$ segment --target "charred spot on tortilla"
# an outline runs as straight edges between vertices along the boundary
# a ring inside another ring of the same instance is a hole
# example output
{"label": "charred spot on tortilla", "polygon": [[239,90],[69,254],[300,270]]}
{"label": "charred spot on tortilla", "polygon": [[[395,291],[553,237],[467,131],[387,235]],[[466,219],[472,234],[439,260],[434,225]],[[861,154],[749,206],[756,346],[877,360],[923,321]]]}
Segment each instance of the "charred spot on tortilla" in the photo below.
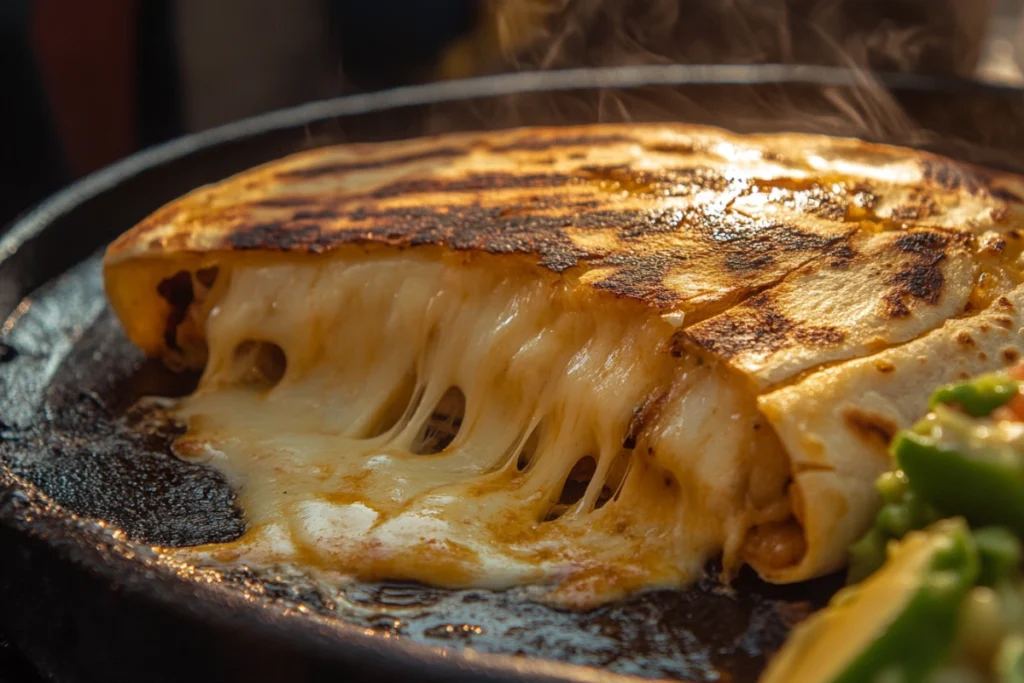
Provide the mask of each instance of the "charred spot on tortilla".
{"label": "charred spot on tortilla", "polygon": [[867,411],[850,408],[844,414],[845,419],[857,435],[865,439],[873,440],[884,447],[888,445],[898,429],[893,422],[882,416]]}
{"label": "charred spot on tortilla", "polygon": [[708,560],[720,556],[725,578],[747,563],[768,581],[789,583],[835,571],[845,563],[847,546],[870,525],[876,508],[875,479],[888,466],[887,441],[918,418],[929,388],[1021,357],[1019,240],[1024,183],[1014,176],[979,170],[921,152],[845,139],[785,134],[746,136],[686,125],[634,124],[483,132],[309,150],[199,189],[159,210],[110,246],[105,259],[106,291],[131,340],[172,367],[204,369],[199,388],[173,410],[189,427],[178,454],[201,454],[236,487],[251,530],[234,544],[188,550],[196,561],[293,564],[334,575],[417,580],[447,586],[548,585],[547,599],[575,608],[592,606],[635,590],[683,586],[701,576]]}
{"label": "charred spot on tortilla", "polygon": [[307,165],[283,170],[280,175],[282,180],[295,179],[315,179],[321,176],[335,176],[346,173],[384,169],[390,167],[400,167],[406,164],[425,161],[433,161],[459,157],[465,154],[467,150],[463,148],[442,146],[429,149],[424,151],[362,161],[357,160],[341,162],[332,162],[316,165]]}
{"label": "charred spot on tortilla", "polygon": [[770,353],[796,343],[811,346],[826,346],[840,344],[844,338],[843,329],[832,326],[818,326],[793,320],[785,315],[769,293],[765,292],[751,297],[730,312],[723,313],[700,327],[695,338],[703,348],[722,358],[731,358],[741,353]]}
{"label": "charred spot on tortilla", "polygon": [[921,160],[921,165],[924,179],[936,184],[943,189],[953,191],[960,190],[969,195],[975,195],[987,190],[987,185],[981,175],[963,164],[959,164],[947,159],[933,158]]}

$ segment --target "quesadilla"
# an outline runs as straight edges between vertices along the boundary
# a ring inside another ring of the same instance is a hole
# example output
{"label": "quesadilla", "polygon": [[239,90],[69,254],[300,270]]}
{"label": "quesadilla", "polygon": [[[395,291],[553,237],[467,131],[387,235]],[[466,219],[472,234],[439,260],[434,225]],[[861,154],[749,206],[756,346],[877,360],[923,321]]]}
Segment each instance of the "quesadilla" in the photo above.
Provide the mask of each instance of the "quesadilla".
{"label": "quesadilla", "polygon": [[197,391],[174,409],[188,427],[174,451],[217,467],[236,488],[250,530],[235,543],[204,549],[220,561],[298,564],[360,577],[409,579],[448,586],[548,585],[550,600],[585,607],[642,588],[686,585],[719,555],[726,576],[748,563],[767,581],[795,583],[842,567],[848,545],[870,525],[878,503],[873,482],[890,465],[886,449],[891,434],[915,421],[935,384],[1011,364],[1021,356],[1023,181],[924,153],[854,140],[790,134],[744,136],[704,127],[651,124],[522,129],[311,149],[197,190],[163,207],[111,245],[104,260],[107,295],[133,343],[175,368],[204,369]]}

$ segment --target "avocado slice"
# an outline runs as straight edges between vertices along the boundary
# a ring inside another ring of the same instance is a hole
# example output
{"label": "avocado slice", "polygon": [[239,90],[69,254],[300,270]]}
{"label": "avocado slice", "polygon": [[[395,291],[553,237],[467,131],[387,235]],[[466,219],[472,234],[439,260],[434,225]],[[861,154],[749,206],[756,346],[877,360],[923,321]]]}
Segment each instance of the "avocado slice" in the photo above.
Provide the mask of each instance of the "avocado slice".
{"label": "avocado slice", "polygon": [[1000,683],[1024,683],[1024,634],[1018,634],[1005,638],[996,657],[995,666],[998,679]]}
{"label": "avocado slice", "polygon": [[762,683],[861,683],[884,679],[911,683],[924,680],[931,671],[947,657],[954,639],[960,604],[979,575],[979,559],[973,539],[964,520],[957,518],[940,521],[923,531],[910,532],[901,542],[891,545],[888,559],[881,569],[858,585],[846,588],[834,597],[829,605],[795,629],[781,651],[772,659],[762,679]]}

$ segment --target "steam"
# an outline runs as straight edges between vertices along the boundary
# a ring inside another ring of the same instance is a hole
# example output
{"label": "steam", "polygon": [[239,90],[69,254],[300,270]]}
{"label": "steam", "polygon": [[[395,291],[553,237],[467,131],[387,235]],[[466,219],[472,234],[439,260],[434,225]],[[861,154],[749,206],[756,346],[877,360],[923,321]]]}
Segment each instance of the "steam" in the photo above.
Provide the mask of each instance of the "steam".
{"label": "steam", "polygon": [[[510,0],[490,3],[481,29],[460,46],[462,55],[472,55],[475,73],[659,64],[817,64],[855,68],[856,84],[830,87],[769,84],[638,88],[513,96],[478,102],[462,113],[478,127],[670,120],[722,125],[743,132],[786,130],[851,136],[934,149],[984,163],[1020,166],[1015,158],[996,159],[984,145],[999,147],[997,131],[979,131],[972,139],[954,140],[945,129],[941,136],[929,131],[921,116],[948,124],[951,114],[933,111],[910,111],[870,71],[927,73],[955,77],[973,74],[994,0]],[[434,130],[451,127],[451,112],[447,112]]]}
{"label": "steam", "polygon": [[647,0],[636,2],[613,0],[513,0],[492,3],[488,21],[497,27],[500,61],[492,66],[501,70],[545,69],[667,63],[806,63],[869,67],[882,70],[934,72],[967,76],[974,68],[993,0]]}

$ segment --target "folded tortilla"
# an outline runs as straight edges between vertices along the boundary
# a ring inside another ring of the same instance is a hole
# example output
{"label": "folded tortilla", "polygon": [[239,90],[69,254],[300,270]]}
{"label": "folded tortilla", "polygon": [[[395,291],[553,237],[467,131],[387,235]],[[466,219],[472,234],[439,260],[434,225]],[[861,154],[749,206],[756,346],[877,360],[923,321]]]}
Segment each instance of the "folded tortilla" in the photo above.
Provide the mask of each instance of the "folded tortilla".
{"label": "folded tortilla", "polygon": [[842,567],[847,545],[868,526],[878,504],[872,482],[888,466],[887,439],[922,414],[935,384],[1009,364],[1020,358],[1022,180],[917,151],[820,136],[735,134],[687,125],[633,124],[484,132],[309,150],[197,190],[165,206],[112,244],[105,258],[106,291],[132,342],[175,368],[205,368],[198,390],[177,408],[190,427],[175,452],[219,467],[237,487],[251,530],[237,543],[206,550],[222,560],[299,563],[368,578],[406,578],[447,585],[505,586],[546,581],[563,604],[590,605],[638,588],[684,585],[720,554],[727,573],[748,562],[765,580],[793,583]]}

